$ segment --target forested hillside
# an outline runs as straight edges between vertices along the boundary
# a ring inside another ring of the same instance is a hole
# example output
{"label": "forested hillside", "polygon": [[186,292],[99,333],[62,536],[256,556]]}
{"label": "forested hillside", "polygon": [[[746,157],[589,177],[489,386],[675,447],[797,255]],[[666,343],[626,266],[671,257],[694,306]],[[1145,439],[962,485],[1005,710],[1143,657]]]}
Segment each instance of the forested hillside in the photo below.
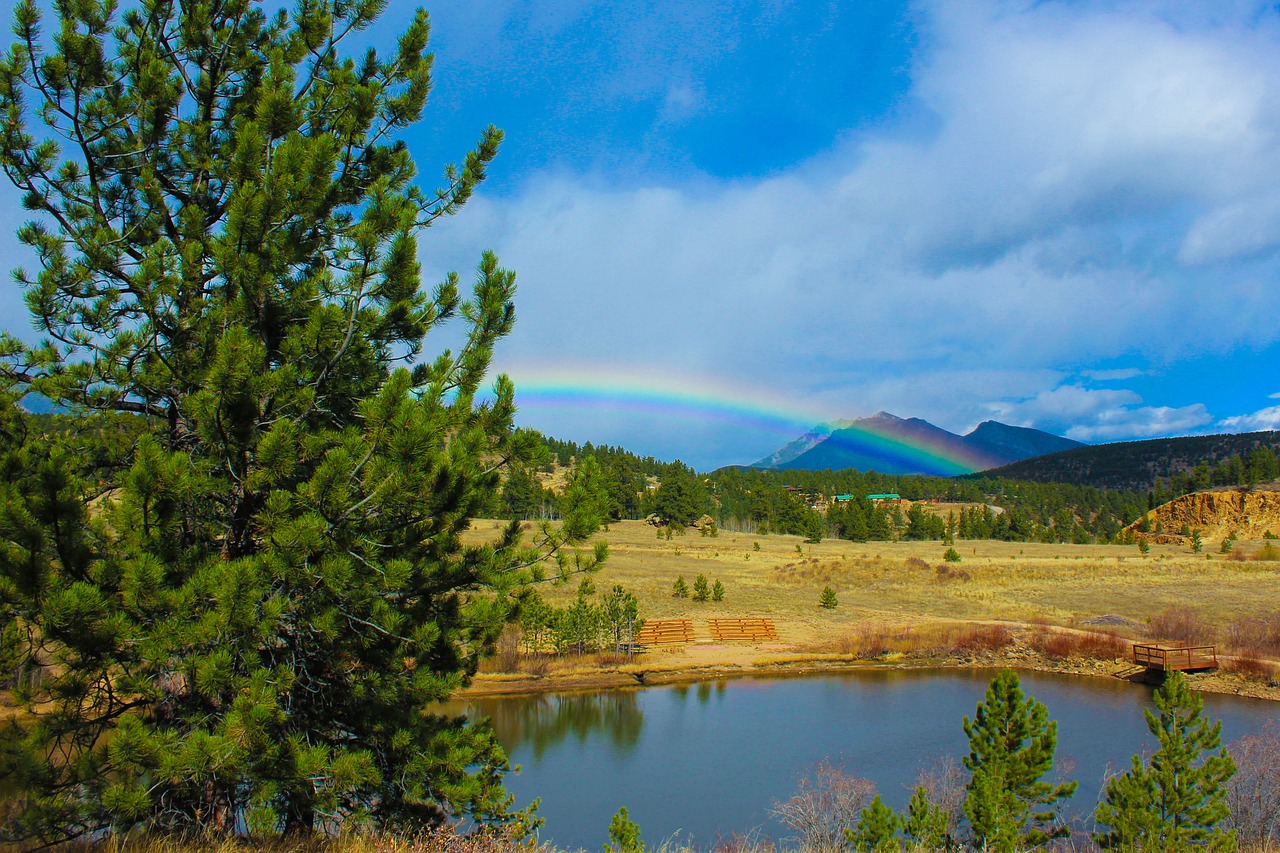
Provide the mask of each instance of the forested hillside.
{"label": "forested hillside", "polygon": [[[1082,542],[1107,541],[1148,508],[1148,494],[1067,484],[1027,482],[995,477],[948,478],[855,471],[781,471],[731,467],[700,476],[685,464],[640,457],[619,447],[583,445],[547,438],[533,431],[523,431],[533,448],[526,462],[513,466],[498,511],[521,518],[554,518],[557,511],[556,481],[559,473],[594,457],[610,500],[608,514],[615,519],[636,519],[651,516],[686,524],[707,514],[723,529],[796,534],[812,538],[834,537],[860,540],[960,538]],[[872,503],[867,495],[896,493],[902,501]],[[929,507],[911,506],[912,502],[929,502]]]}
{"label": "forested hillside", "polygon": [[1250,433],[1153,439],[1082,447],[1025,460],[970,476],[1087,485],[1099,488],[1158,492],[1167,500],[1178,495],[1218,485],[1250,485],[1280,476],[1275,453],[1280,450],[1280,430]]}

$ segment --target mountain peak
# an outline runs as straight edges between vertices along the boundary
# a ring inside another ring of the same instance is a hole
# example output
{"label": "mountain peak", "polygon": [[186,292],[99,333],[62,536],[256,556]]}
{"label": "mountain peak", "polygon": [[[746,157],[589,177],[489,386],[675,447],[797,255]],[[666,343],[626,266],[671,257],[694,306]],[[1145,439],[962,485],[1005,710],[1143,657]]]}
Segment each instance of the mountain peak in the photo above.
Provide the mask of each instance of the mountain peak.
{"label": "mountain peak", "polygon": [[[820,425],[752,466],[811,470],[853,468],[889,474],[911,474],[954,475],[1074,447],[1080,443],[1032,429],[1011,426],[994,421],[984,421],[967,436],[957,435],[919,418],[902,418],[882,410],[870,417],[857,419],[847,427],[829,423]],[[867,441],[867,429],[891,440],[889,445]],[[926,448],[928,453],[912,452],[909,448]]]}

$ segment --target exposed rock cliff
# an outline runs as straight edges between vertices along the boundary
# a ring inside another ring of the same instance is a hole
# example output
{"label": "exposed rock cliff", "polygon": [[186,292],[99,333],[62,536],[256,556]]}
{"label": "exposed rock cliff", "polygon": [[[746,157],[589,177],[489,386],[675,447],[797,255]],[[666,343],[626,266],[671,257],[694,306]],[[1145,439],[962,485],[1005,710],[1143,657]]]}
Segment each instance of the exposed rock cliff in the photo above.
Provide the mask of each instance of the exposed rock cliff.
{"label": "exposed rock cliff", "polygon": [[[1268,533],[1280,536],[1280,490],[1272,485],[1249,490],[1226,489],[1192,493],[1175,499],[1148,512],[1148,539],[1155,542],[1181,542],[1185,538],[1179,535],[1184,528],[1199,530],[1204,541],[1217,541],[1231,534],[1239,540],[1264,538]],[[1140,536],[1140,521],[1129,526],[1129,530]]]}

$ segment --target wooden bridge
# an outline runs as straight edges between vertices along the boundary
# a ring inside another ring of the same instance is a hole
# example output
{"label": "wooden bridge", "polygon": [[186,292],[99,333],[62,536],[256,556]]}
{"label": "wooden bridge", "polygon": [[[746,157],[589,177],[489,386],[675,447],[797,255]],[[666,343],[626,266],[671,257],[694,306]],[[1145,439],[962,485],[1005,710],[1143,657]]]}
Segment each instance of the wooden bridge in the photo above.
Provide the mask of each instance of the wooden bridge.
{"label": "wooden bridge", "polygon": [[1143,666],[1150,670],[1169,671],[1183,671],[1218,668],[1215,646],[1190,646],[1184,642],[1166,642],[1168,643],[1133,644],[1133,660],[1136,665]]}

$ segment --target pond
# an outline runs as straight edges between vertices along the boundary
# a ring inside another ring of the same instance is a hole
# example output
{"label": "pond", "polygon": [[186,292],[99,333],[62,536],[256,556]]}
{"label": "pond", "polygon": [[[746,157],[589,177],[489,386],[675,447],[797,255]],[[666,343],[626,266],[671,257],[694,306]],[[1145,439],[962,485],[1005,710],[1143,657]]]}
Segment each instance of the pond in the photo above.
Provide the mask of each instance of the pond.
{"label": "pond", "polygon": [[[606,841],[610,817],[624,805],[650,845],[675,836],[705,848],[721,837],[754,831],[779,841],[789,834],[769,813],[773,804],[794,794],[797,781],[824,759],[852,774],[874,780],[888,805],[903,808],[919,771],[949,756],[957,761],[968,752],[961,719],[973,715],[994,672],[958,670],[868,670],[808,677],[749,678],[629,690],[480,699],[468,703],[468,713],[489,718],[518,772],[505,780],[520,807],[540,797],[541,840],[572,849],[599,850]],[[1058,726],[1058,760],[1081,785],[1066,814],[1091,813],[1108,770],[1127,768],[1130,756],[1156,749],[1141,712],[1150,705],[1151,688],[1119,680],[1020,673],[1023,690],[1043,703]],[[1206,694],[1206,715],[1222,720],[1224,743],[1257,731],[1280,714],[1280,705],[1260,700]]]}

